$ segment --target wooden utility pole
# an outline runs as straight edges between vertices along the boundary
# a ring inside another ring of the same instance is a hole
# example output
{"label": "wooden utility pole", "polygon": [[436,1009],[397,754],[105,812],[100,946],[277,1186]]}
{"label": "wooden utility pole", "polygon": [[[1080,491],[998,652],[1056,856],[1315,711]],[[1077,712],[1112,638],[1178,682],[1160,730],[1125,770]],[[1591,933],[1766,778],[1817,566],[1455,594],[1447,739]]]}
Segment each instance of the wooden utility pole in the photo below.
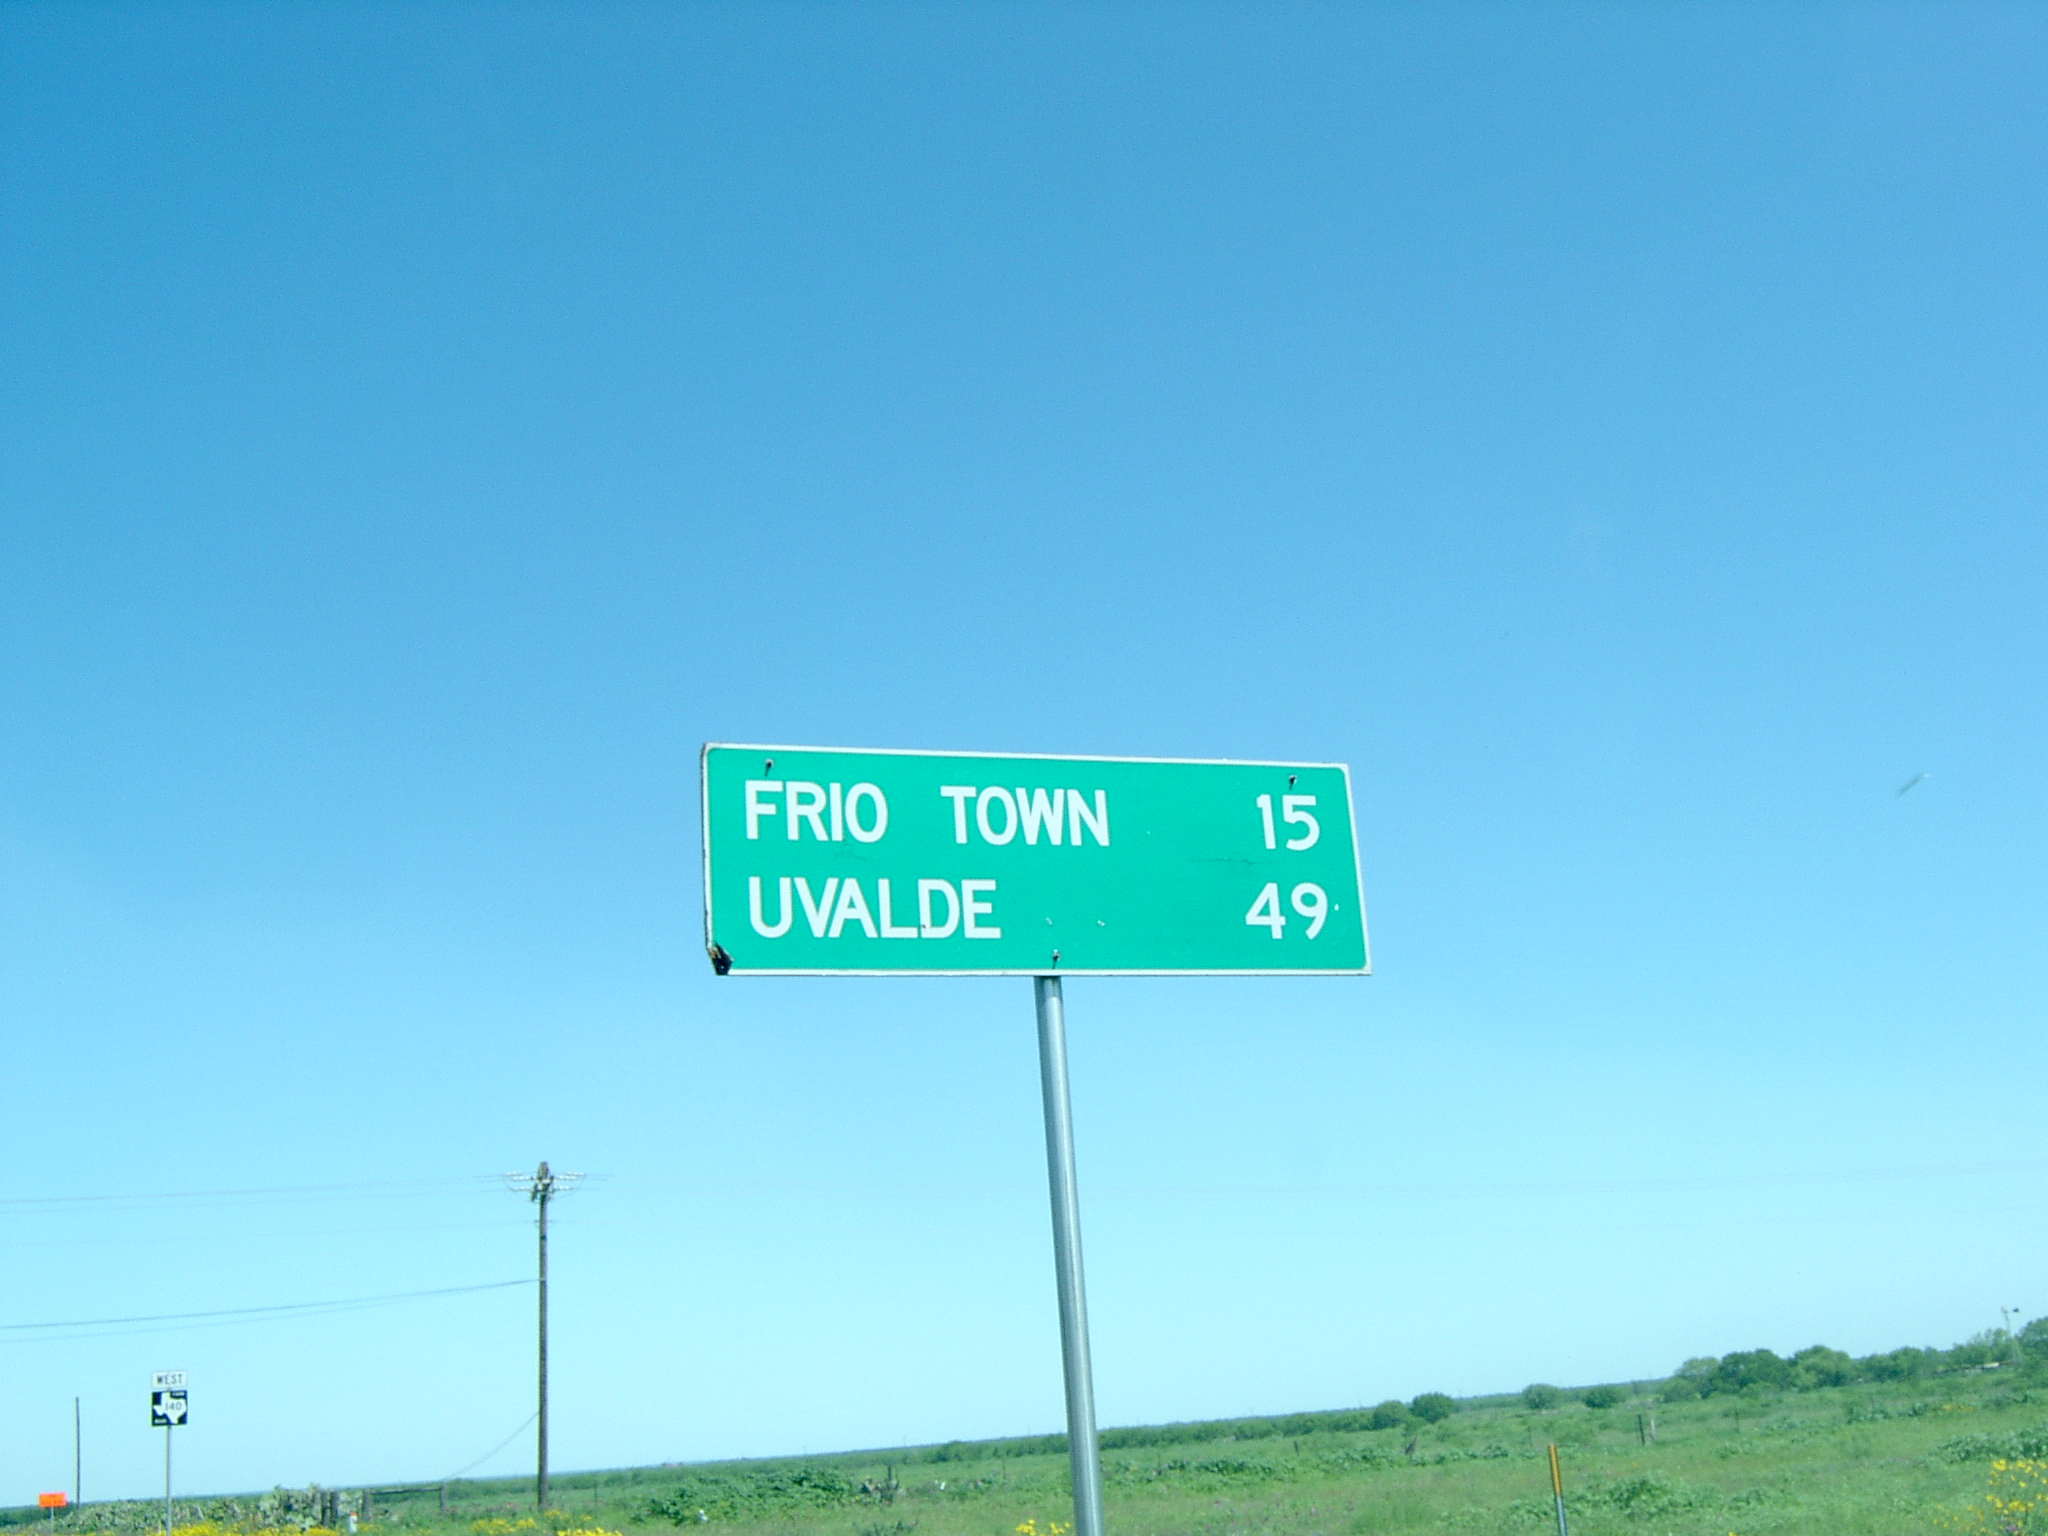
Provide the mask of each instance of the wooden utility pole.
{"label": "wooden utility pole", "polygon": [[548,1396],[548,1211],[551,1200],[582,1179],[581,1173],[553,1173],[544,1159],[533,1174],[506,1175],[507,1183],[516,1191],[526,1194],[538,1209],[538,1394],[536,1497],[537,1507],[544,1510],[548,1502],[549,1419]]}
{"label": "wooden utility pole", "polygon": [[538,1508],[546,1509],[548,1497],[548,1460],[549,1438],[548,1403],[548,1308],[547,1223],[548,1207],[553,1191],[553,1180],[545,1159],[539,1165],[533,1194],[538,1208],[538,1414],[536,1497]]}

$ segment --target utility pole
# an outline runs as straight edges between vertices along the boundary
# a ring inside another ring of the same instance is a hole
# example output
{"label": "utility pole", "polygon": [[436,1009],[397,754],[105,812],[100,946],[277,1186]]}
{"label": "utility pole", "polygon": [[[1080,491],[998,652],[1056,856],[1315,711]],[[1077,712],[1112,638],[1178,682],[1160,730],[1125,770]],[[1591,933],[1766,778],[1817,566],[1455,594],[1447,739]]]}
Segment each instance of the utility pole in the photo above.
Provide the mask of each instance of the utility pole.
{"label": "utility pole", "polygon": [[554,1173],[544,1160],[533,1174],[505,1174],[509,1188],[526,1195],[538,1210],[538,1392],[536,1496],[537,1508],[546,1509],[548,1498],[549,1417],[548,1412],[548,1273],[547,1220],[550,1201],[585,1177],[580,1173]]}
{"label": "utility pole", "polygon": [[75,1395],[74,1400],[74,1481],[73,1500],[74,1506],[82,1505],[82,1443],[80,1405],[80,1399]]}

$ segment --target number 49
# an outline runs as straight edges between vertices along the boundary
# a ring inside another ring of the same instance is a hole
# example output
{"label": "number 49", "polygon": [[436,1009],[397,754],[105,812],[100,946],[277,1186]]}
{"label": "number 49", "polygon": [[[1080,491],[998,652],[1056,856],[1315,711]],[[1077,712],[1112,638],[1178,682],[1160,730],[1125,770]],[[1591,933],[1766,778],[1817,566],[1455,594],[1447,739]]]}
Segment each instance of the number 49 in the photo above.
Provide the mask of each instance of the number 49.
{"label": "number 49", "polygon": [[[1312,940],[1317,937],[1328,917],[1329,905],[1327,894],[1323,888],[1313,883],[1304,882],[1294,886],[1289,897],[1294,913],[1309,920],[1306,937]],[[1267,927],[1273,940],[1281,939],[1288,920],[1281,910],[1278,882],[1269,882],[1262,888],[1245,918],[1246,925]]]}

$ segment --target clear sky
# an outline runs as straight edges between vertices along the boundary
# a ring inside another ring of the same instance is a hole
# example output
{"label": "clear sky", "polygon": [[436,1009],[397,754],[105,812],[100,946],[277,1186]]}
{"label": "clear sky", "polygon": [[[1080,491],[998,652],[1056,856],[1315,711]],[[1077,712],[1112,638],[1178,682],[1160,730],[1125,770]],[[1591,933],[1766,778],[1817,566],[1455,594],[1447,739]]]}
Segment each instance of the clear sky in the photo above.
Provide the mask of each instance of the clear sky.
{"label": "clear sky", "polygon": [[[2048,11],[1942,6],[6,6],[0,16],[0,1007],[9,1106],[0,1230],[0,1501],[69,1483],[72,1397],[82,1398],[87,1497],[150,1492],[149,1371],[193,1373],[181,1487],[439,1478],[487,1454],[532,1411],[529,1289],[178,1332],[15,1327],[480,1286],[530,1272],[531,1215],[495,1178],[543,1159],[592,1175],[556,1228],[556,1465],[570,1468],[1053,1430],[1062,1413],[1029,985],[1022,981],[716,980],[701,952],[695,754],[706,739],[1351,763],[1378,974],[1367,980],[1076,981],[1067,988],[1098,1385],[1105,1422],[1128,1423],[1657,1375],[1698,1352],[1943,1343],[2048,1306],[2043,1082],[2048,640]],[[476,1470],[531,1466],[524,1436]]]}

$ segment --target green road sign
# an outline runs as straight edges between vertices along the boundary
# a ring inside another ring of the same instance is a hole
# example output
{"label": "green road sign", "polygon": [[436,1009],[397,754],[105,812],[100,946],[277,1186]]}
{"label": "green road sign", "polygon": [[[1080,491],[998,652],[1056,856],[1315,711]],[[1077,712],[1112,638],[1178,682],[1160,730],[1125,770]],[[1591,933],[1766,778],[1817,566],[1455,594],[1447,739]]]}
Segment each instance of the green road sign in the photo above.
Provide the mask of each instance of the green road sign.
{"label": "green road sign", "polygon": [[721,974],[1366,974],[1370,964],[1348,771],[1344,765],[934,753],[707,744],[702,761],[707,944]]}

